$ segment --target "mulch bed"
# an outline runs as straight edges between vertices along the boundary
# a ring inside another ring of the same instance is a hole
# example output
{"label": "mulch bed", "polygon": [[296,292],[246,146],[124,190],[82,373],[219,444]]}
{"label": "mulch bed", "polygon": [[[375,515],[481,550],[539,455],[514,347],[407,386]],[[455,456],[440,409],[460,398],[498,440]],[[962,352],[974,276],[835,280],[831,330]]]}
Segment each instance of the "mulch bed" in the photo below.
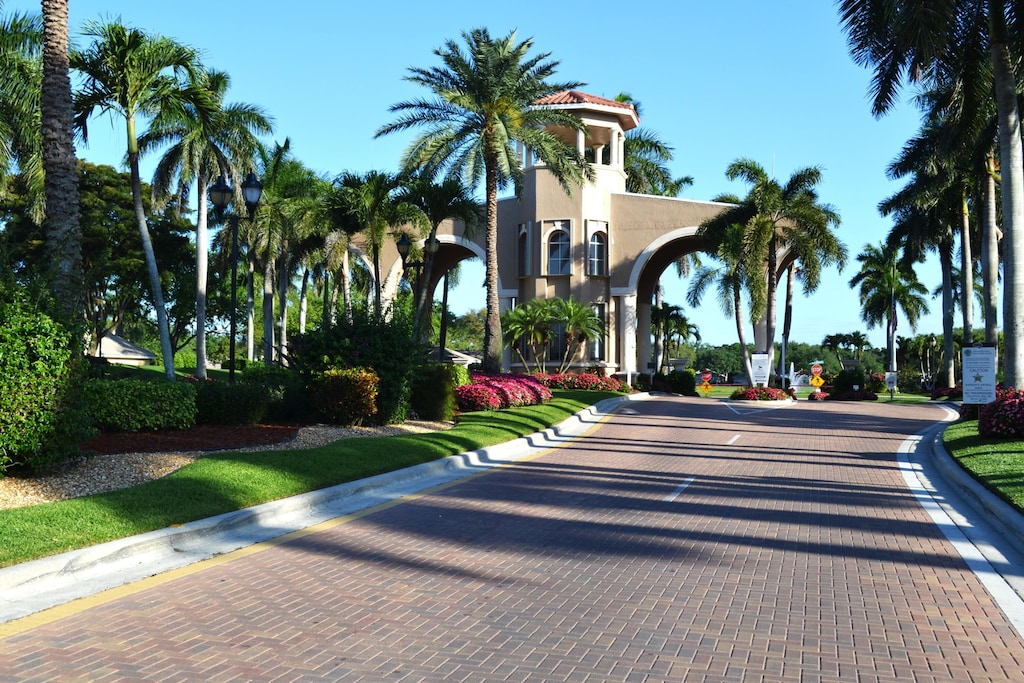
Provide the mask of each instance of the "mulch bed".
{"label": "mulch bed", "polygon": [[295,437],[301,425],[258,424],[254,425],[199,425],[183,430],[170,430],[122,433],[107,433],[101,434],[82,446],[83,450],[101,454],[142,453],[199,451],[241,448],[282,443]]}

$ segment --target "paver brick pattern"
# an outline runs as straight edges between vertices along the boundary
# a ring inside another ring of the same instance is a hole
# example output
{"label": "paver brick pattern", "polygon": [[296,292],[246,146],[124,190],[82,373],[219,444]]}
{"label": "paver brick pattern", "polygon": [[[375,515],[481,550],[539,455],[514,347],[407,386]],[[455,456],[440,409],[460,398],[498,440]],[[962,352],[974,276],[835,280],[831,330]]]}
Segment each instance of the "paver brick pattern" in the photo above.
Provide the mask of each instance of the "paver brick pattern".
{"label": "paver brick pattern", "polygon": [[941,418],[934,406],[805,403],[792,408],[735,410],[707,399],[661,398],[629,405],[584,438],[541,457],[465,481],[318,533],[151,588],[0,641],[0,680],[337,681],[1017,681],[1023,678],[1024,642],[916,501],[902,479],[895,456],[901,442]]}

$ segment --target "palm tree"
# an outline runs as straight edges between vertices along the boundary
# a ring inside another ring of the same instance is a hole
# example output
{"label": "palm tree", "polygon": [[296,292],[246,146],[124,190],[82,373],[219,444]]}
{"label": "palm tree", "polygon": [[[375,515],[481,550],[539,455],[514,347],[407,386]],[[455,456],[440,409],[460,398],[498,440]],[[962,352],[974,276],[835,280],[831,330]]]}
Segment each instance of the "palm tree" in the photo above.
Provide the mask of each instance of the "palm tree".
{"label": "palm tree", "polygon": [[[820,272],[820,253],[834,253],[841,247],[830,230],[839,224],[839,216],[830,205],[819,203],[815,187],[823,177],[819,167],[809,167],[796,171],[783,186],[778,183],[754,160],[738,159],[727,168],[726,175],[730,180],[742,179],[751,186],[746,198],[734,203],[735,197],[726,197],[734,206],[701,224],[698,234],[710,241],[714,248],[737,224],[744,226],[742,259],[752,268],[761,268],[766,278],[765,336],[761,353],[773,354],[776,319],[776,306],[780,253],[790,250],[803,260],[808,273],[805,277],[805,288],[814,282],[809,273]],[[815,243],[836,245],[820,252],[814,247]]]}
{"label": "palm tree", "polygon": [[74,144],[74,114],[69,73],[68,0],[42,0],[43,39],[42,48],[42,83],[40,99],[43,165],[45,173],[46,219],[47,248],[53,271],[51,290],[61,313],[69,322],[80,313],[84,289],[82,263],[77,160]]}
{"label": "palm tree", "polygon": [[15,13],[0,20],[0,181],[14,168],[24,177],[30,193],[32,219],[40,224],[44,219],[44,181],[41,138],[39,125],[40,109],[40,92],[42,85],[42,61],[43,29],[39,15]]}
{"label": "palm tree", "polygon": [[919,0],[841,0],[840,6],[841,21],[847,33],[852,56],[858,63],[875,69],[872,87],[874,113],[879,116],[890,110],[904,81],[928,80],[949,73],[952,69],[940,67],[964,63],[963,57],[985,50],[991,60],[992,83],[998,122],[999,164],[1002,171],[1002,202],[1005,240],[1004,257],[1005,290],[1004,307],[1005,382],[1011,386],[1020,384],[1024,370],[1024,257],[1024,156],[1015,72],[1016,59],[1011,53],[1011,44],[1017,44],[1023,36],[1016,5],[995,0],[976,2],[949,0],[923,2]]}
{"label": "palm tree", "polygon": [[534,359],[536,372],[545,372],[548,355],[548,347],[552,333],[552,327],[558,314],[556,300],[534,298],[517,307],[508,310],[502,315],[504,341],[520,358],[526,372],[530,371],[528,360],[522,349],[523,344],[528,346]]}
{"label": "palm tree", "polygon": [[[480,218],[481,208],[468,189],[461,181],[455,178],[446,178],[439,181],[432,180],[427,174],[419,173],[404,181],[398,197],[400,201],[410,204],[422,212],[429,227],[429,233],[426,238],[428,242],[436,241],[436,233],[439,226],[444,220],[460,220],[466,225],[466,235],[471,236]],[[424,255],[424,268],[422,278],[422,284],[419,288],[414,317],[414,330],[418,334],[422,332],[421,325],[427,310],[427,289],[433,278],[435,262],[432,253],[428,250]]]}
{"label": "palm tree", "polygon": [[106,23],[88,22],[83,29],[83,34],[94,39],[86,50],[71,52],[71,64],[83,77],[83,84],[75,99],[75,122],[87,142],[88,136],[87,122],[95,110],[111,113],[124,119],[127,133],[127,157],[131,175],[133,201],[148,272],[151,295],[156,313],[165,373],[169,381],[174,381],[174,360],[159,273],[144,209],[139,168],[139,149],[136,129],[139,117],[153,117],[162,112],[182,111],[188,103],[202,107],[209,94],[189,87],[188,83],[197,81],[200,69],[195,51],[170,39],[124,26],[116,22]]}
{"label": "palm tree", "polygon": [[604,330],[603,322],[592,306],[578,301],[571,296],[567,299],[558,299],[554,300],[555,321],[564,327],[566,341],[564,353],[558,372],[563,373],[567,371],[571,365],[572,361],[587,342],[598,338],[603,334]]}
{"label": "palm tree", "polygon": [[270,134],[271,123],[258,107],[245,104],[223,104],[224,95],[230,83],[229,75],[218,71],[202,71],[191,87],[208,91],[209,97],[198,104],[208,105],[202,109],[188,101],[183,108],[159,112],[144,135],[139,138],[139,154],[170,144],[155,169],[152,186],[155,198],[176,195],[178,212],[187,207],[188,188],[192,183],[196,188],[197,211],[196,226],[196,331],[197,377],[206,378],[206,306],[208,255],[208,205],[206,187],[218,174],[233,178],[232,186],[238,188],[244,167],[250,167],[259,144],[256,134]]}
{"label": "palm tree", "polygon": [[895,342],[898,324],[897,313],[902,310],[912,329],[916,328],[917,320],[928,311],[926,299],[927,288],[918,281],[915,272],[901,260],[896,246],[884,243],[880,245],[866,245],[856,259],[861,263],[859,272],[848,282],[851,287],[859,287],[859,296],[862,309],[861,317],[871,328],[885,324],[887,331],[887,353],[891,371],[896,371]]}
{"label": "palm tree", "polygon": [[707,288],[712,287],[717,291],[717,298],[723,312],[735,320],[738,339],[743,356],[744,367],[748,380],[753,382],[753,375],[750,354],[745,335],[745,318],[743,312],[743,293],[747,294],[750,304],[750,318],[752,322],[763,315],[766,305],[766,283],[759,265],[754,265],[754,271],[744,257],[745,224],[735,223],[721,234],[714,257],[722,263],[720,267],[701,266],[695,273],[687,295],[687,304],[697,308]]}
{"label": "palm tree", "polygon": [[382,171],[372,170],[360,175],[349,172],[342,174],[339,183],[348,212],[369,244],[373,267],[375,312],[378,317],[382,314],[380,251],[389,232],[411,221],[423,219],[423,214],[411,204],[401,199],[399,195],[402,179],[399,175]]}
{"label": "palm tree", "polygon": [[403,160],[406,168],[448,169],[450,174],[464,177],[468,186],[475,187],[483,176],[485,187],[485,265],[487,322],[482,366],[488,372],[500,369],[502,341],[498,291],[497,218],[497,192],[511,181],[518,195],[523,174],[515,148],[518,141],[531,148],[569,193],[572,186],[593,178],[593,171],[575,147],[560,139],[551,126],[578,132],[586,129],[582,121],[563,109],[532,106],[539,98],[583,85],[577,82],[549,83],[558,63],[549,59],[549,53],[527,56],[533,44],[531,38],[518,43],[515,30],[503,38],[493,39],[486,29],[478,28],[462,34],[468,53],[451,39],[434,52],[444,66],[431,68],[411,67],[407,79],[430,90],[435,98],[404,101],[392,106],[389,111],[402,113],[396,121],[377,130],[377,136],[425,126],[426,130],[408,147]]}

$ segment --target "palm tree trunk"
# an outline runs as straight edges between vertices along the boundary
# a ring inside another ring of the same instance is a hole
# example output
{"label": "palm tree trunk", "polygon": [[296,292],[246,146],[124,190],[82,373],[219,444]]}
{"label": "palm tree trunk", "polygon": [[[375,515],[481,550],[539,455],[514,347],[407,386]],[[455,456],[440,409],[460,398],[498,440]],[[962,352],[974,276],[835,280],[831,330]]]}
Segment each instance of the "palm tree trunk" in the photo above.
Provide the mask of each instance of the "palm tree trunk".
{"label": "palm tree trunk", "polygon": [[745,371],[747,375],[747,383],[753,387],[753,376],[751,360],[745,337],[743,310],[741,292],[740,288],[738,284],[734,284],[733,289],[733,306],[738,338],[740,344]]}
{"label": "palm tree trunk", "polygon": [[250,247],[248,259],[247,298],[247,361],[252,362],[255,358],[255,323],[254,316],[255,304],[254,277],[256,265],[254,252]]}
{"label": "palm tree trunk", "polygon": [[489,152],[485,161],[486,187],[485,279],[486,285],[486,314],[482,368],[485,372],[496,373],[501,370],[502,340],[498,286],[498,270],[497,249],[498,245],[497,220],[497,162]]}
{"label": "palm tree trunk", "polygon": [[998,137],[1000,144],[1000,165],[1002,174],[1003,219],[1005,240],[1004,247],[1004,276],[1005,290],[1003,299],[1004,359],[1004,383],[1008,386],[1018,386],[1024,378],[1024,345],[1021,338],[1024,334],[1024,238],[1024,150],[1021,139],[1021,129],[1013,62],[1008,44],[1004,1],[989,0],[990,46],[993,62],[993,74],[998,116]]}
{"label": "palm tree trunk", "polygon": [[[165,375],[170,382],[175,380],[174,357],[170,338],[168,320],[155,255],[143,205],[137,148],[137,142],[133,151],[130,143],[128,156],[134,207],[147,268],[153,305],[156,311]],[[128,118],[129,143],[135,139],[134,130],[134,119]]]}
{"label": "palm tree trunk", "polygon": [[287,365],[287,317],[288,303],[287,299],[290,270],[288,263],[288,242],[282,242],[282,254],[278,260],[278,291],[279,323],[278,358],[281,365]]}
{"label": "palm tree trunk", "polygon": [[780,359],[778,367],[778,374],[781,379],[781,384],[782,388],[786,388],[786,383],[785,379],[787,375],[785,366],[788,342],[790,335],[792,319],[793,299],[793,294],[795,282],[795,269],[791,265],[787,270],[786,302],[784,312],[784,319],[782,335],[782,342],[780,352]]}
{"label": "palm tree trunk", "polygon": [[953,319],[953,289],[952,285],[953,245],[952,236],[950,233],[939,247],[942,277],[942,296],[943,312],[942,321],[943,327],[944,375],[945,387],[956,387],[954,360]]}
{"label": "palm tree trunk", "polygon": [[772,236],[768,251],[768,268],[767,299],[765,313],[766,322],[764,348],[763,353],[768,354],[768,367],[771,368],[773,364],[774,346],[774,337],[776,329],[777,314],[778,262],[778,248],[776,239]]}
{"label": "palm tree trunk", "polygon": [[[351,293],[351,277],[349,256],[347,246],[342,259],[342,268],[341,272],[342,280],[341,284],[342,288],[343,306],[345,318],[350,323],[353,319],[353,313]],[[334,310],[332,307],[332,323],[333,321]]]}
{"label": "palm tree trunk", "polygon": [[969,346],[973,344],[973,316],[974,294],[973,273],[974,267],[971,242],[970,221],[969,210],[966,193],[964,193],[961,211],[961,233],[960,237],[961,245],[961,302],[963,326],[963,346]]}
{"label": "palm tree trunk", "polygon": [[994,175],[996,171],[994,155],[990,155],[987,164],[988,168],[985,185],[985,215],[983,227],[982,256],[983,302],[986,344],[998,345],[998,316],[999,256],[998,249],[999,231],[997,225],[996,182]]}
{"label": "palm tree trunk", "polygon": [[303,272],[303,276],[300,289],[299,304],[299,335],[305,334],[307,318],[308,302],[308,288],[310,277],[310,270],[306,267]]}
{"label": "palm tree trunk", "polygon": [[[68,0],[42,0],[43,38],[43,76],[41,94],[41,123],[45,180],[47,253],[54,272],[50,287],[61,316],[68,322],[79,316],[84,291],[79,212],[79,196],[76,154],[73,139],[73,110],[69,71],[68,44]],[[81,349],[81,340],[72,335],[75,348]]]}
{"label": "palm tree trunk", "polygon": [[263,336],[262,351],[264,364],[269,367],[273,363],[274,331],[274,262],[268,253],[265,261],[264,268],[262,305],[263,315]]}
{"label": "palm tree trunk", "polygon": [[196,277],[197,281],[196,298],[196,355],[197,361],[196,376],[205,380],[207,376],[206,357],[206,306],[208,275],[208,208],[207,197],[204,191],[208,180],[204,171],[197,174],[197,211],[196,234]]}

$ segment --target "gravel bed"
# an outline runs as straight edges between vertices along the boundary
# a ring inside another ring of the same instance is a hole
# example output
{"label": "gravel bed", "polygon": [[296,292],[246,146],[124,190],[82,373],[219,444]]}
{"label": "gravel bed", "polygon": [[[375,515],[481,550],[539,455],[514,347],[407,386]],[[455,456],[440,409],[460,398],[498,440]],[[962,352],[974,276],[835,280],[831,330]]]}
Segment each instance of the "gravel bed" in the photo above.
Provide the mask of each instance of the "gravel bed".
{"label": "gravel bed", "polygon": [[[130,453],[111,455],[97,455],[72,461],[55,471],[39,477],[0,477],[0,509],[5,509],[33,505],[89,495],[136,485],[165,476],[212,451],[189,451],[161,453]],[[299,430],[295,438],[283,443],[243,448],[233,450],[250,452],[255,451],[315,448],[343,439],[370,436],[381,436],[438,431],[451,428],[451,423],[416,421],[410,421],[403,424],[377,427],[339,427],[322,425],[305,427]]]}

